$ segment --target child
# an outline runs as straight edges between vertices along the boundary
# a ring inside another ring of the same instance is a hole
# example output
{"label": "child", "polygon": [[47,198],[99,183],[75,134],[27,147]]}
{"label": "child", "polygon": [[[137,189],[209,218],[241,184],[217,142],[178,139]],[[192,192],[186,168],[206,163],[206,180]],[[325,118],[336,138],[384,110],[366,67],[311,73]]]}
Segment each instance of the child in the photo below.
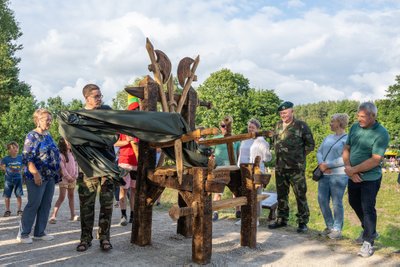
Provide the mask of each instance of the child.
{"label": "child", "polygon": [[22,216],[22,211],[21,209],[23,192],[22,185],[22,165],[23,167],[22,159],[22,155],[18,154],[19,150],[19,145],[14,141],[7,144],[7,147],[9,156],[4,157],[1,161],[0,166],[1,170],[5,171],[5,180],[4,191],[3,195],[5,198],[5,202],[6,210],[3,217],[8,217],[11,215],[10,206],[10,200],[13,190],[17,200],[17,215]]}
{"label": "child", "polygon": [[60,207],[65,198],[67,190],[68,194],[69,206],[71,215],[70,220],[73,221],[79,221],[79,216],[75,215],[74,202],[74,192],[76,184],[76,180],[78,176],[78,165],[71,151],[70,145],[64,138],[60,138],[58,145],[61,155],[61,164],[62,180],[59,184],[59,197],[55,204],[53,213],[50,219],[49,218],[49,223],[54,224],[56,223],[56,217]]}

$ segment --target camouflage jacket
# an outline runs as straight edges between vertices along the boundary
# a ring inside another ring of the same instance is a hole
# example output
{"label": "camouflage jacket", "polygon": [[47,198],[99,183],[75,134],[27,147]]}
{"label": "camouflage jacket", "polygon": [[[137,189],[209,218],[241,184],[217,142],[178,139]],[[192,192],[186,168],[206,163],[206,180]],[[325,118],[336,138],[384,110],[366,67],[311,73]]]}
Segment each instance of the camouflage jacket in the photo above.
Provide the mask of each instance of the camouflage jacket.
{"label": "camouflage jacket", "polygon": [[282,121],[278,122],[275,129],[275,133],[273,137],[273,141],[276,155],[276,169],[284,169],[305,170],[306,164],[306,155],[310,152],[314,150],[315,144],[312,133],[308,126],[305,122],[299,120],[293,119],[292,123],[290,123],[284,130]]}

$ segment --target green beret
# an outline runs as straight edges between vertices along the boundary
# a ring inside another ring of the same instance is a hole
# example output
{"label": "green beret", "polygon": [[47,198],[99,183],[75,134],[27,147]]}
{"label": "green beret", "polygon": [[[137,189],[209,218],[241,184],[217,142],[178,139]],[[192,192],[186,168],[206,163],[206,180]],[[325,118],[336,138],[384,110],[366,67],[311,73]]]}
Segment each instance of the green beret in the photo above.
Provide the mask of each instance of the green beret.
{"label": "green beret", "polygon": [[278,106],[278,112],[281,111],[291,108],[293,108],[294,104],[292,102],[286,101],[284,102]]}

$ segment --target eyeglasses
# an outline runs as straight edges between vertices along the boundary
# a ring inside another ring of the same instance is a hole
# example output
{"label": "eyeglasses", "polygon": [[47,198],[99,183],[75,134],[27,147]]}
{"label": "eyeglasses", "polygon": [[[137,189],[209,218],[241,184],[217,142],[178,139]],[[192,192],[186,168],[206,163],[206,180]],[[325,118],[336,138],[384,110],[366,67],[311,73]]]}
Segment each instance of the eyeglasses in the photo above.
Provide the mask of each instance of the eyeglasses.
{"label": "eyeglasses", "polygon": [[89,96],[92,97],[94,99],[102,99],[103,97],[103,95],[92,95],[94,96]]}
{"label": "eyeglasses", "polygon": [[227,126],[225,124],[221,124],[220,126],[221,128],[225,128]]}

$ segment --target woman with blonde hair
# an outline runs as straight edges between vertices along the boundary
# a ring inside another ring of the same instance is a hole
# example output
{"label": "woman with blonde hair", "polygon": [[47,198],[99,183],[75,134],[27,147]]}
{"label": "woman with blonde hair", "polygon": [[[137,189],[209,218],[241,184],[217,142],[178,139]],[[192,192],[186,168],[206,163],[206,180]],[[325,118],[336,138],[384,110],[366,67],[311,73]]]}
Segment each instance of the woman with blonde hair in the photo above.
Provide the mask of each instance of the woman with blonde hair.
{"label": "woman with blonde hair", "polygon": [[[344,164],[342,154],[347,138],[345,130],[348,124],[349,115],[342,113],[338,113],[331,116],[330,128],[334,133],[329,135],[324,139],[317,152],[317,156],[319,167],[324,174],[318,182],[318,202],[324,218],[326,226],[326,228],[321,234],[332,239],[337,239],[341,237],[341,233],[343,226],[344,217],[343,200],[343,196],[348,182],[348,178],[345,172]],[[329,204],[332,199],[333,215]]]}
{"label": "woman with blonde hair", "polygon": [[20,243],[32,243],[32,239],[29,235],[35,221],[33,239],[40,240],[50,241],[55,238],[45,232],[53,198],[55,185],[60,179],[60,154],[56,144],[48,131],[52,121],[52,115],[48,110],[41,108],[34,111],[33,118],[36,127],[27,134],[24,144],[23,153],[23,162],[27,167],[25,172],[26,180],[26,185],[28,193],[28,201],[24,209],[20,224],[20,227],[17,239]]}

